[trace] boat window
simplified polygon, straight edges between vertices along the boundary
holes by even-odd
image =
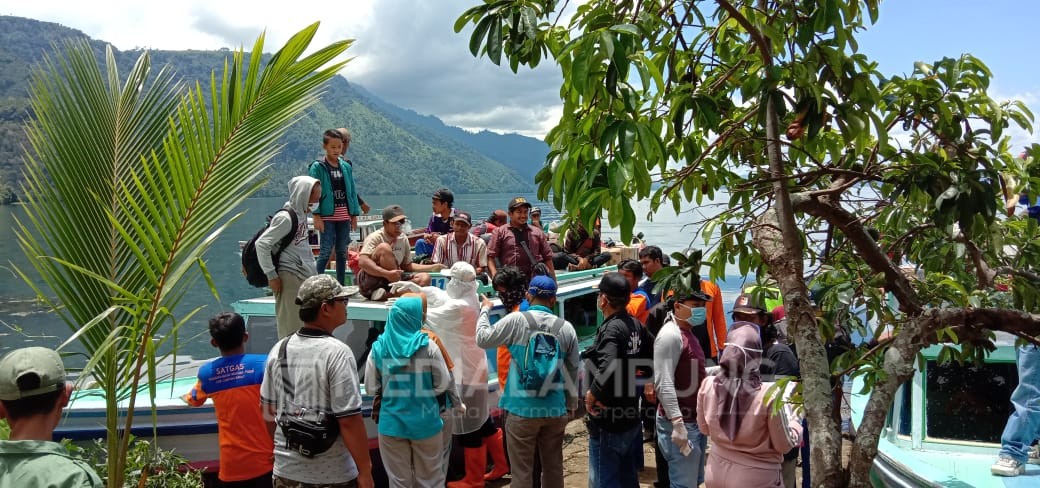
[[[594,334],[595,329],[598,325],[598,320],[597,316],[598,310],[596,304],[598,295],[593,293],[572,297],[565,300],[563,306],[564,314],[564,318],[568,321],[575,327],[578,337],[582,337]]]
[[[911,435],[911,424],[913,411],[912,404],[912,383],[908,381],[901,386],[898,394],[901,399],[901,404],[898,429],[898,434],[907,436]]]
[[[268,354],[272,345],[277,342],[277,332],[276,317],[272,316],[264,316],[252,315],[247,317],[246,329],[250,336],[246,344],[246,352],[253,354]]]
[[[1018,381],[1017,373],[1014,363],[988,363],[981,365],[959,365],[955,363],[940,366],[934,361],[928,361],[926,375],[926,437],[981,442],[998,443],[1011,409],[1010,396]]]

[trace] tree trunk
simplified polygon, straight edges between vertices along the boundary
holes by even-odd
[[[825,349],[819,338],[815,321],[815,313],[808,300],[808,292],[801,272],[802,258],[789,259],[784,255],[779,229],[781,225],[775,210],[770,210],[760,218],[753,232],[754,244],[761,254],[763,261],[770,266],[770,275],[777,280],[783,297],[790,335],[794,337],[801,371],[804,403],[810,429],[810,469],[814,487],[843,487],[845,478],[842,465],[840,429],[832,414],[831,376],[829,364]]]
[[[882,368],[887,375],[884,379],[873,385],[852,449],[849,470],[849,487],[871,487],[869,472],[878,450],[877,445],[896,391],[900,385],[911,378],[915,370],[916,357],[922,343],[912,331],[922,329],[915,319],[904,329],[903,333],[896,335],[894,341],[886,352]]]

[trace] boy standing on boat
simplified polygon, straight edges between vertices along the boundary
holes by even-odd
[[[275,442],[273,476],[275,488],[368,488],[374,486],[365,425],[361,412],[362,402],[355,359],[351,348],[332,335],[333,331],[346,322],[349,291],[330,276],[325,274],[312,276],[302,283],[296,298],[299,308],[299,316],[306,326],[275,344],[268,358],[261,387],[261,398],[268,430]],[[290,444],[286,436],[293,434],[292,429],[278,426],[287,419],[302,417],[321,424],[327,432],[338,432],[332,444],[306,452],[308,446]]]
[[[220,448],[220,464],[218,478],[225,485],[239,487],[272,487],[273,441],[266,429],[260,406],[260,386],[262,382],[266,356],[261,354],[245,354],[245,344],[248,340],[244,319],[238,313],[224,312],[210,319],[209,324],[212,345],[220,349],[221,357],[202,366],[199,370],[197,385],[181,398],[191,406],[202,406],[208,398],[212,398],[218,422],[218,436]]]
[[[473,266],[476,274],[481,275],[487,268],[487,244],[477,236],[470,234],[471,218],[469,212],[458,212],[452,219],[453,232],[437,237],[433,252],[433,262],[449,267],[458,262],[465,262]]]
[[[345,276],[347,252],[352,224],[356,228],[356,218],[362,211],[357,194],[351,165],[340,158],[347,144],[338,129],[325,130],[323,137],[323,146],[326,153],[322,160],[312,161],[307,173],[320,181],[322,189],[318,209],[313,212],[314,229],[321,233],[320,250],[316,265],[316,273],[324,273],[333,250],[336,254],[336,277],[342,284]]]
[[[529,211],[532,206],[524,197],[514,197],[508,205],[509,217],[509,225],[496,228],[491,237],[488,247],[488,265],[492,278],[497,272],[497,268],[503,266],[517,266],[523,273],[529,282],[534,275],[535,264],[544,263],[550,275],[555,281],[555,272],[553,266],[553,254],[546,237],[542,230],[528,224]]]
[[[1040,437],[1040,347],[1033,344],[1027,344],[1016,348],[1016,364],[1020,381],[1011,396],[1011,402],[1014,408],[1007,422],[1001,437],[1001,448],[997,461],[991,467],[992,474],[999,476],[1012,477],[1024,474],[1026,464],[1040,464],[1040,457],[1037,453],[1036,446],[1031,445]]]
[[[87,463],[72,457],[62,445],[52,441],[53,432],[71,395],[73,385],[65,383],[66,375],[60,356],[55,351],[40,347],[30,347],[11,351],[0,360],[0,418],[6,419],[10,427],[10,439],[0,441],[0,486],[20,486],[103,487],[100,478]]]
[[[335,129],[340,134],[343,141],[343,146],[340,157],[349,166],[353,169],[353,162],[346,156],[346,152],[349,148],[352,140],[352,135],[348,128],[343,127]],[[367,215],[371,209],[369,205],[363,199],[359,193],[357,199],[363,214]]]
[[[445,267],[440,264],[413,264],[411,250],[407,238],[403,235],[402,228],[407,217],[400,205],[391,205],[384,208],[382,213],[383,225],[382,229],[369,235],[365,240],[359,255],[359,264],[361,269],[358,276],[358,284],[362,295],[370,300],[379,301],[386,300],[390,295],[390,284],[399,281],[410,281],[422,286],[430,285],[431,279],[427,272],[437,272]]]
[[[285,212],[277,212],[271,219],[269,226],[256,241],[257,256],[259,264],[269,281],[269,286],[274,293],[278,337],[283,338],[300,328],[303,324],[299,317],[299,307],[294,303],[298,290],[305,279],[316,274],[313,255],[307,236],[307,214],[318,208],[322,190],[322,186],[318,180],[309,176],[296,176],[289,181],[289,198],[283,208],[295,214],[295,220]],[[283,238],[293,232],[293,240],[280,252],[277,267],[274,262],[273,253]],[[292,228],[293,219],[297,222],[296,229]]]

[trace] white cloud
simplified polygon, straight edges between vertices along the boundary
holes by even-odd
[[[1033,129],[1031,133],[1021,128],[1013,122],[1006,130],[1006,134],[1011,138],[1012,153],[1017,153],[1021,148],[1033,144],[1040,144],[1040,119],[1036,118],[1040,116],[1040,92],[1028,91],[1010,93],[1003,90],[998,83],[994,81],[989,92],[991,97],[998,102],[1018,100],[1026,106],[1034,116]]]
[[[322,21],[313,45],[318,46],[349,38],[357,40],[347,53],[354,58],[341,73],[387,101],[471,130],[489,129],[498,132],[513,132],[540,137],[552,127],[561,113],[558,92],[561,80],[558,68],[550,61],[535,69],[522,68],[516,75],[506,66],[495,66],[486,58],[474,58],[468,48],[470,27],[457,35],[452,28],[457,17],[467,8],[479,4],[479,0],[355,0],[337,3],[297,0],[291,2],[228,0],[219,1],[185,0],[174,2],[142,2],[130,0],[29,2],[24,0],[0,0],[0,14],[21,16],[63,24],[124,50],[141,47],[169,50],[190,49],[249,48],[261,32],[266,32],[266,45],[270,50],[283,44],[295,32],[314,21]]]

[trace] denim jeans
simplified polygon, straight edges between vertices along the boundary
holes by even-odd
[[[662,415],[657,415],[656,425],[658,446],[667,462],[669,486],[673,488],[696,487],[703,483],[703,470],[706,459],[706,452],[707,437],[700,432],[698,426],[693,422],[685,422],[689,442],[693,445],[693,449],[688,456],[684,456],[676,445],[672,443],[671,436],[673,429],[672,423]]]
[[[351,221],[324,221],[324,230],[321,234],[320,250],[316,265],[318,274],[324,274],[331,256],[334,248],[336,255],[336,276],[338,281],[342,284],[345,278],[345,274],[347,257],[347,247],[350,242],[350,237]]]
[[[589,432],[589,469],[588,480],[590,488],[635,488],[639,486],[638,480],[639,460],[643,457],[642,444],[642,430],[641,425],[637,423],[627,430],[622,432],[612,432],[601,429],[589,420],[587,424]]]
[[[1040,435],[1040,348],[1033,345],[1024,345],[1016,349],[1016,361],[1019,378],[1019,382],[1011,396],[1011,400],[1014,410],[1011,414],[1001,437],[1001,446],[1000,454],[1011,458],[1023,464],[1027,463],[1030,446]]]

